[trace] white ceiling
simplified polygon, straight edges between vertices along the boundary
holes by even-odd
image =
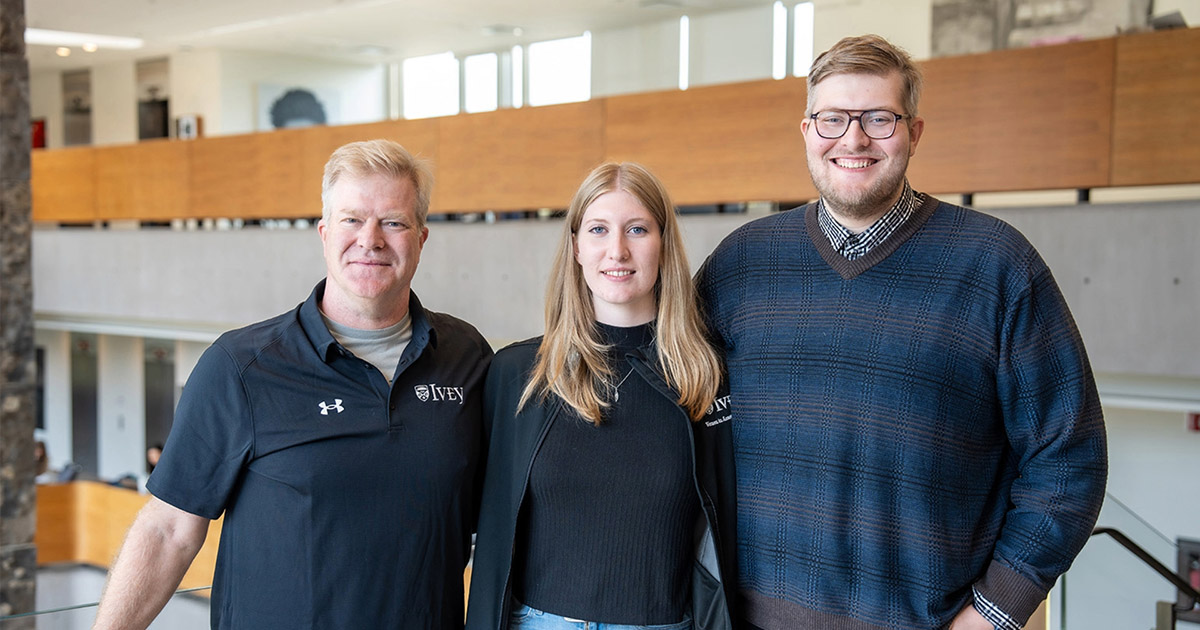
[[[770,5],[772,0],[26,0],[27,27],[142,38],[146,47],[131,51],[100,50],[91,54],[75,48],[69,57],[58,57],[52,46],[28,45],[27,54],[32,70],[83,68],[119,60],[161,57],[180,50],[210,48],[266,52],[368,63],[386,62],[451,50],[461,54],[501,50],[516,45],[632,25],[737,8]],[[521,34],[488,34],[490,26],[520,26]]]

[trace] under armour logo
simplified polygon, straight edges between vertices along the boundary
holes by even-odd
[[[334,410],[339,413],[343,412],[344,408],[342,405],[342,399],[335,399],[334,404],[330,405],[323,401],[318,404],[321,409],[321,415],[328,415],[330,410]]]

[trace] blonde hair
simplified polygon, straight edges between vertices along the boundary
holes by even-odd
[[[903,84],[901,98],[907,116],[917,116],[922,82],[922,74],[907,52],[876,34],[843,38],[828,50],[822,53],[815,59],[807,78],[807,94],[806,115],[811,115],[813,96],[819,83],[830,76],[838,74],[865,74],[883,76],[895,71],[900,74]]]
[[[415,211],[418,227],[425,227],[433,184],[432,170],[427,161],[413,156],[401,145],[391,140],[377,139],[346,144],[335,150],[325,165],[322,187],[322,219],[328,220],[331,212],[330,199],[332,189],[343,175],[361,177],[373,175],[385,175],[397,178],[407,177],[412,181],[416,195]]]
[[[596,324],[591,293],[574,254],[573,241],[588,207],[603,194],[623,190],[638,200],[653,217],[660,229],[662,246],[655,295],[657,303],[656,342],[658,369],[669,385],[680,395],[678,401],[693,420],[700,418],[716,396],[723,369],[719,357],[708,342],[674,209],[664,185],[642,165],[627,163],[605,163],[592,171],[581,185],[570,203],[548,285],[545,310],[545,334],[528,382],[518,405],[518,410],[535,397],[543,400],[553,393],[583,417],[599,425],[602,410],[610,405],[603,394],[611,389],[615,378]]]

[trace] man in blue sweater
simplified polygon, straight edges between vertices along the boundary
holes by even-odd
[[[811,176],[822,197],[815,204],[748,223],[725,239],[699,272],[698,283],[714,333],[726,351],[732,393],[737,471],[739,581],[746,623],[765,630],[835,628],[839,630],[1021,628],[1089,537],[1103,498],[1107,469],[1104,427],[1096,387],[1079,333],[1049,269],[1023,235],[995,218],[913,191],[904,175],[925,126],[917,114],[921,76],[907,54],[875,35],[844,39],[817,59],[808,78],[808,102],[802,126]]]

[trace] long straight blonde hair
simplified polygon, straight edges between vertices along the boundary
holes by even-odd
[[[716,396],[722,374],[721,360],[708,341],[672,203],[662,183],[642,165],[627,162],[603,164],[592,171],[583,182],[571,202],[549,280],[545,308],[545,334],[527,384],[518,405],[519,410],[532,399],[544,400],[551,395],[557,396],[591,422],[600,424],[602,409],[610,405],[605,394],[613,389],[614,375],[596,324],[591,292],[574,254],[574,241],[586,210],[602,195],[620,190],[631,194],[652,215],[660,230],[662,246],[657,281],[654,289],[657,304],[656,343],[658,368],[666,381],[679,395],[678,401],[693,420],[700,418]]]

